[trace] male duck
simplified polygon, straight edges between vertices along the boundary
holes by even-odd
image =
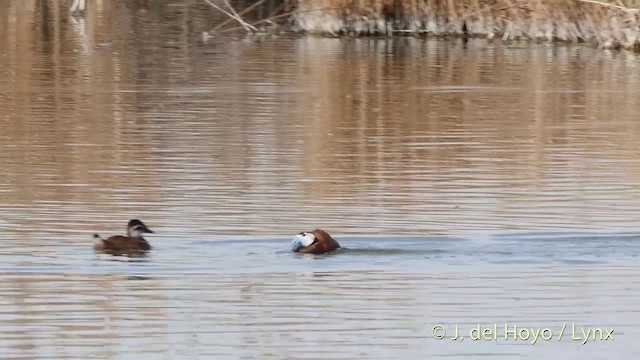
[[[296,235],[292,243],[292,251],[295,252],[318,254],[324,254],[340,248],[340,244],[335,240],[324,230],[317,229],[310,232],[302,232]]]

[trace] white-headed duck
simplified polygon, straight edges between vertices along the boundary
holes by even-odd
[[[99,234],[94,234],[95,243],[94,247],[97,252],[100,252],[115,255],[130,255],[128,256],[142,255],[151,249],[151,245],[141,236],[146,233],[153,233],[143,222],[137,219],[129,220],[127,227],[127,236],[112,236],[106,239],[101,238]]]
[[[340,244],[335,240],[324,230],[317,229],[310,232],[302,232],[296,235],[292,243],[292,251],[295,252],[318,254],[324,254],[340,248]]]

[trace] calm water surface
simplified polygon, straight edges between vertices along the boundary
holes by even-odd
[[[593,359],[638,357],[640,277],[640,58],[631,54],[597,50],[586,47],[411,39],[342,39],[284,36],[203,38],[201,34],[222,20],[205,5],[187,1],[165,2],[124,1],[96,2],[84,19],[68,18],[61,1],[8,1],[0,16],[0,359],[411,359],[459,357],[489,359],[536,358]],[[155,248],[150,258],[133,261],[93,255],[91,233],[117,234],[131,217],[143,219],[156,233],[148,238]],[[287,252],[292,234],[317,227],[331,231],[346,248],[331,256],[301,256]],[[466,335],[476,326],[500,328],[497,340],[434,340],[431,328],[440,324]],[[553,340],[504,340],[504,325],[550,329]],[[571,325],[614,330],[614,341],[572,341]],[[569,328],[559,342],[558,337],[565,322]]]

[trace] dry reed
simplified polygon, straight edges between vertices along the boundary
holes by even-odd
[[[320,34],[377,35],[398,33],[436,35],[463,35],[510,40],[524,39],[533,40],[549,40],[592,43],[603,48],[622,48],[640,50],[640,10],[626,7],[628,2],[605,3],[593,0],[299,0],[295,21],[300,30]]]

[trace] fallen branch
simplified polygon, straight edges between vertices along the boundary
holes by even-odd
[[[335,10],[339,10],[345,7],[328,7],[326,8],[311,9],[303,10],[296,10],[281,14],[265,19],[263,19],[253,23],[254,26],[267,22],[271,22],[278,19],[287,17],[296,14],[312,12],[318,11]],[[222,30],[217,33],[224,33],[236,31],[242,29],[242,27],[233,28]]]
[[[235,10],[230,3],[229,0],[224,0],[224,1],[227,6],[231,11],[238,19],[242,19],[238,13]],[[251,25],[245,22],[245,24],[249,27],[254,31],[258,31],[258,29]]]
[[[204,0],[206,3],[225,14],[226,15],[240,23],[245,30],[249,32],[250,31],[258,31],[258,29],[254,26],[246,22],[238,15],[235,12],[228,2],[228,0],[225,0],[225,2],[232,10],[235,14],[230,13],[213,3],[209,0]]]
[[[255,3],[247,8],[243,9],[238,15],[241,16],[245,14],[260,5],[266,1],[267,0],[260,0]],[[213,32],[229,23],[229,22],[233,20],[234,19],[228,19],[219,24],[211,30]]]

